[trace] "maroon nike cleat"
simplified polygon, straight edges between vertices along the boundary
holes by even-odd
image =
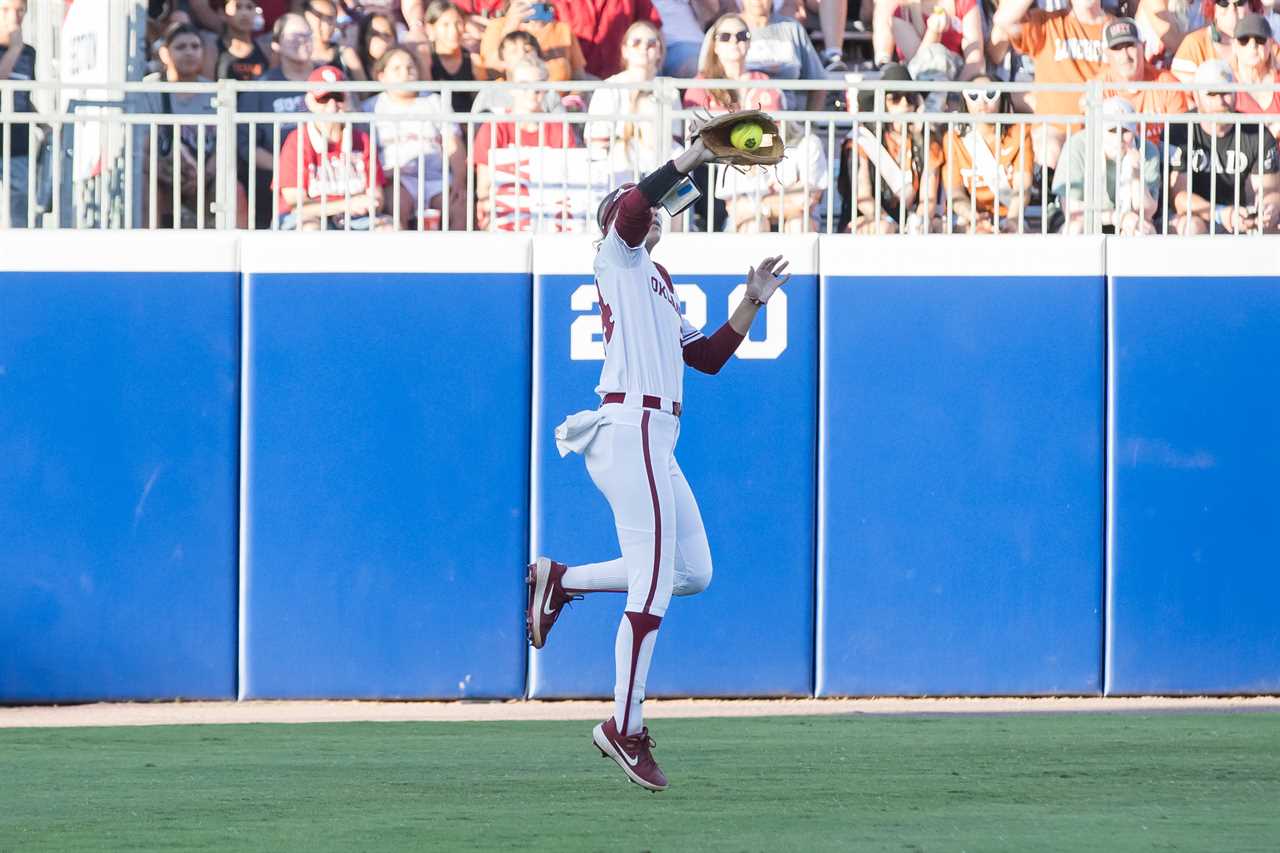
[[[643,728],[638,734],[627,737],[619,736],[614,719],[611,717],[593,729],[593,741],[604,757],[613,759],[632,781],[651,791],[662,791],[668,787],[667,779],[652,757],[651,750],[656,744],[649,735],[647,727]]]
[[[567,593],[561,582],[567,567],[563,564],[554,562],[545,557],[539,557],[536,562],[528,566],[526,582],[530,588],[526,612],[526,625],[528,638],[533,648],[541,648],[545,645],[549,632],[559,616],[564,604],[582,597]]]

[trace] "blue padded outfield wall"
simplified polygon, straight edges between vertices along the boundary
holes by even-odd
[[[821,547],[819,562],[818,694],[1089,694],[1102,690],[1104,365],[1103,356],[1105,293],[1102,239],[1026,238],[1023,252],[1006,257],[992,270],[989,239],[967,238],[858,241],[826,238],[821,250],[824,271]]]
[[[1280,243],[1274,238],[1231,240],[1227,251],[1206,239],[1163,241],[1156,257],[1135,240],[1110,241],[1108,265],[1111,272],[1112,490],[1111,584],[1108,641],[1108,692],[1120,694],[1169,693],[1280,693],[1280,499]]]
[[[529,240],[481,235],[446,251],[415,235],[390,235],[366,247],[334,251],[332,236],[316,234],[292,242],[269,236],[244,242],[246,402],[243,437],[245,493],[242,526],[242,659],[240,695],[247,698],[344,697],[497,697],[523,694],[525,678],[522,564],[527,547],[530,313]]]
[[[7,232],[0,240],[0,702],[63,702],[176,696],[232,699],[236,685],[236,548],[239,289],[233,238],[141,234]]]
[[[544,651],[531,653],[523,639],[524,565],[537,552],[575,563],[618,554],[610,513],[578,456],[558,457],[551,430],[567,414],[593,405],[601,346],[588,238],[493,235],[251,235],[77,232],[0,234],[0,703],[183,698],[479,698],[609,696],[620,594],[599,594],[569,608]],[[649,695],[745,695],[1258,693],[1280,691],[1278,532],[1280,528],[1280,243],[1275,239],[733,237],[668,235],[654,256],[670,268],[688,316],[708,332],[722,324],[748,267],[767,254],[787,254],[796,275],[719,377],[688,372],[678,457],[701,505],[716,568],[708,591],[673,602],[657,648]]]

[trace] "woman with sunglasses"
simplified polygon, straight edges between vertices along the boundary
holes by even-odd
[[[771,79],[762,72],[746,70],[746,58],[751,42],[751,33],[744,19],[736,14],[727,14],[720,17],[707,32],[700,52],[696,79],[714,80],[765,81]],[[687,108],[702,108],[713,114],[745,109],[757,109],[769,112],[780,110],[783,102],[781,94],[776,88],[748,88],[688,89],[683,101]]]
[[[1260,13],[1262,9],[1260,0],[1202,0],[1202,8],[1206,20],[1211,21],[1208,25],[1189,33],[1182,41],[1171,63],[1171,71],[1183,83],[1193,83],[1197,68],[1204,62],[1215,59],[1230,62],[1232,58],[1236,28],[1242,18],[1251,13]]]
[[[652,92],[643,89],[601,88],[591,94],[587,113],[600,116],[625,114],[635,117],[635,121],[616,120],[591,122],[587,126],[587,143],[592,152],[592,161],[607,161],[610,165],[612,187],[627,181],[635,181],[660,165],[658,156],[672,153],[675,136],[669,127],[664,140],[655,139],[655,119],[659,113],[658,104]],[[623,70],[608,78],[608,82],[634,84],[654,81],[666,58],[660,29],[648,21],[636,21],[625,31],[621,53]],[[679,110],[680,106],[675,90],[671,89],[667,105],[670,110]]]
[[[1267,91],[1238,92],[1234,101],[1237,113],[1264,115],[1268,117],[1267,127],[1273,135],[1280,139],[1280,96],[1274,87],[1277,82],[1277,60],[1275,55],[1276,45],[1272,38],[1272,30],[1265,16],[1252,14],[1244,17],[1237,26],[1233,54],[1233,63],[1237,82],[1244,84],[1270,84],[1273,88]]]
[[[963,232],[992,233],[997,230],[1008,233],[1018,232],[1031,186],[1035,161],[1030,126],[1026,124],[1001,123],[992,117],[1013,112],[1009,95],[992,88],[970,88],[962,92],[967,113],[985,120],[953,125],[943,142],[946,165],[944,180],[952,212],[952,229]],[[990,83],[990,77],[981,74],[973,83]]]
[[[929,232],[940,230],[942,223],[935,217],[945,157],[937,135],[932,134],[926,151],[923,122],[908,120],[911,114],[919,111],[923,100],[918,92],[897,92],[889,89],[884,92],[884,111],[902,117],[889,122],[861,121],[855,125],[842,159],[842,195],[855,198],[856,212],[852,213],[849,230],[857,234],[921,233],[927,220]],[[911,77],[904,66],[892,62],[882,70],[882,81],[910,81]],[[858,112],[871,113],[875,104],[873,90],[864,90],[858,94]],[[856,191],[850,191],[856,176]]]

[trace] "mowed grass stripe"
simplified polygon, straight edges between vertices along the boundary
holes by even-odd
[[[375,723],[0,730],[0,850],[441,850],[518,848],[556,850],[1255,850],[1280,851],[1280,714],[1238,714],[952,716],[944,717],[796,717],[654,721],[655,754],[672,782],[671,790],[655,796],[626,781],[616,766],[599,758],[584,722]]]

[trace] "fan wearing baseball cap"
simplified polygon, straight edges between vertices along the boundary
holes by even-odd
[[[1195,124],[1172,124],[1168,138],[1171,208],[1178,213],[1172,224],[1179,234],[1274,232],[1280,207],[1280,159],[1272,133],[1254,123],[1235,124],[1216,121],[1212,117],[1235,114],[1234,96],[1229,90],[1235,81],[1229,66],[1221,60],[1209,60],[1199,65],[1193,81],[1201,86],[1194,94],[1196,110],[1202,119]]]
[[[379,230],[392,227],[392,223],[382,215],[384,174],[366,131],[348,124],[327,119],[346,111],[346,94],[327,88],[326,84],[346,82],[346,76],[334,66],[321,66],[313,71],[307,81],[311,86],[306,96],[307,107],[318,119],[302,124],[286,138],[280,154],[277,178],[273,185],[278,195],[281,229],[320,230]]]
[[[1098,208],[1103,233],[1127,236],[1154,233],[1153,217],[1158,211],[1162,176],[1162,163],[1159,149],[1151,142],[1140,137],[1137,123],[1132,119],[1135,109],[1125,98],[1111,97],[1102,103],[1103,129],[1100,147],[1105,166],[1102,196]],[[1064,231],[1068,233],[1084,233],[1085,176],[1088,162],[1086,134],[1076,134],[1068,141],[1054,176],[1053,191],[1057,206],[1065,214]]]
[[[1263,15],[1251,14],[1244,17],[1236,27],[1232,62],[1239,82],[1243,84],[1270,84],[1274,86],[1277,82],[1277,67],[1280,63],[1276,54],[1277,47],[1271,26]],[[1236,110],[1241,113],[1265,115],[1269,118],[1267,127],[1274,136],[1280,134],[1280,97],[1273,88],[1269,91],[1239,92],[1236,96]]]
[[[1186,35],[1177,49],[1171,64],[1172,73],[1183,83],[1193,82],[1197,68],[1204,62],[1214,59],[1230,62],[1237,24],[1249,13],[1260,13],[1262,9],[1261,0],[1202,0],[1203,17],[1209,24]]]
[[[1135,21],[1131,18],[1117,18],[1104,27],[1104,40],[1107,58],[1105,80],[1110,83],[1177,83],[1178,79],[1168,72],[1154,67],[1146,60],[1144,44]],[[1178,89],[1148,89],[1138,90],[1125,86],[1104,89],[1104,98],[1119,97],[1127,101],[1137,113],[1181,114],[1188,110],[1187,94]],[[1144,127],[1146,139],[1158,146],[1162,141],[1164,128],[1163,122],[1149,122]]]

